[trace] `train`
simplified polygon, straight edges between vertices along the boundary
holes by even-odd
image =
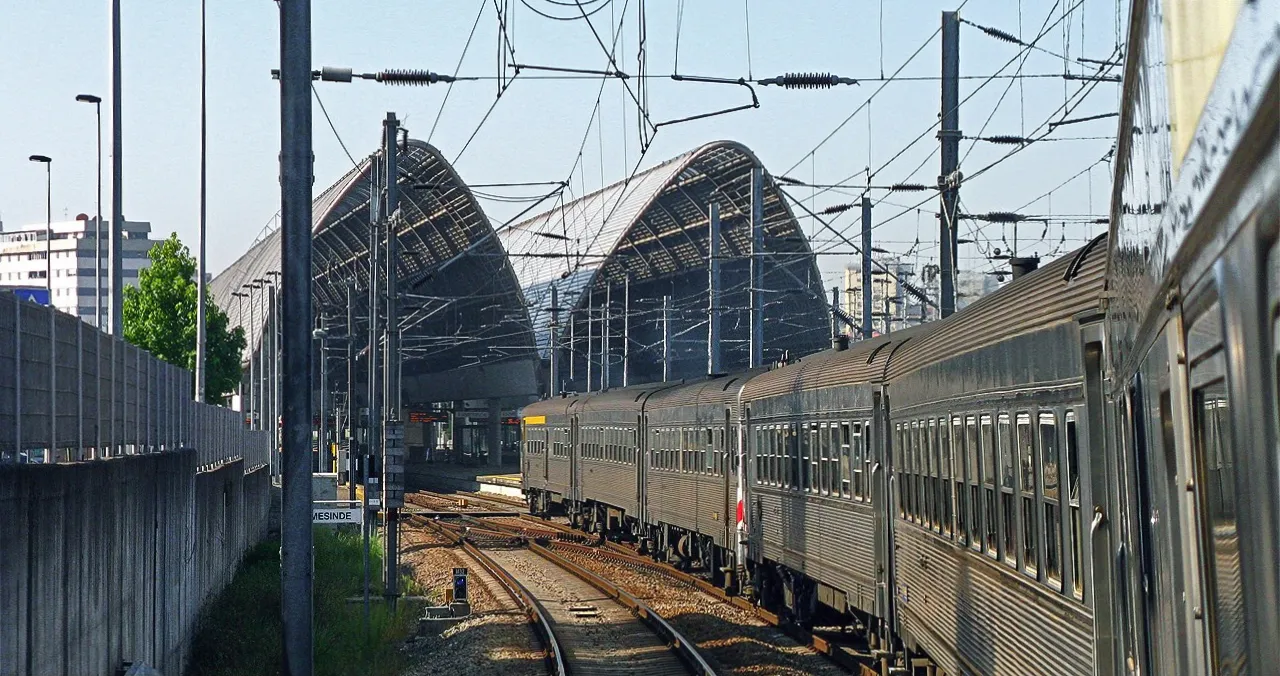
[[[1131,11],[1108,233],[985,296],[951,317],[852,344],[837,336],[830,350],[744,372],[545,398],[522,410],[522,483],[532,513],[561,514],[601,537],[635,541],[650,555],[694,571],[803,628],[835,622],[862,628],[873,648],[899,665],[923,664],[945,674],[1267,674],[1280,664],[1280,248],[1280,1],[1259,0],[1198,9],[1215,15],[1194,23],[1151,0],[1137,0]],[[1179,72],[1178,50],[1197,48],[1177,39],[1197,30],[1221,37],[1216,68]]]

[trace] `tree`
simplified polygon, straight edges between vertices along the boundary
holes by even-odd
[[[152,247],[148,254],[152,266],[140,271],[138,287],[124,287],[123,330],[125,339],[168,363],[194,370],[196,354],[196,321],[198,292],[195,259],[174,233]],[[228,329],[229,319],[206,290],[206,401],[219,401],[236,389],[241,379],[241,358],[247,342],[242,328]]]

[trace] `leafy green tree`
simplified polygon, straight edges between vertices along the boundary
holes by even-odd
[[[125,339],[168,363],[194,370],[196,354],[196,323],[198,290],[196,279],[197,262],[175,233],[152,247],[148,255],[151,261],[151,267],[140,271],[138,287],[124,287],[123,330]],[[241,358],[246,342],[243,328],[228,329],[228,317],[210,295],[206,295],[206,330],[207,350],[206,401],[219,401],[236,389],[241,377]]]

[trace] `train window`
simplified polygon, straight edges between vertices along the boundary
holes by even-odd
[[[758,427],[752,430],[752,439],[754,443],[751,447],[754,451],[754,471],[756,484],[762,484],[764,480],[764,462],[763,435],[761,430]]]
[[[865,423],[862,427],[861,439],[859,443],[861,451],[863,474],[863,500],[869,503],[872,501],[871,478],[871,470],[873,462],[872,451],[872,429],[870,423]],[[855,430],[858,428],[857,423],[854,424]]]
[[[968,492],[965,486],[965,477],[968,453],[962,435],[956,435],[951,428],[949,419],[944,418],[939,420],[940,443],[946,448],[947,452],[954,462],[953,469],[955,509],[956,517],[955,530],[956,538],[962,545],[969,542],[968,524],[969,520]]]
[[[1219,379],[1193,390],[1193,415],[1194,433],[1204,489],[1201,498],[1205,512],[1205,540],[1213,553],[1206,557],[1207,577],[1212,610],[1210,614],[1213,661],[1215,674],[1238,670],[1247,671],[1246,622],[1242,588],[1234,472],[1231,443],[1231,404],[1225,382]],[[1220,353],[1211,358],[1210,362],[1197,368],[1223,368],[1223,359]],[[1216,315],[1208,321],[1218,321]]]
[[[823,445],[827,447],[827,493],[834,495],[840,495],[841,464],[840,459],[840,427],[834,423],[827,423],[822,431]]]
[[[1037,549],[1038,540],[1037,523],[1038,517],[1034,507],[1036,490],[1037,474],[1035,470],[1035,446],[1030,413],[1021,412],[1016,415],[1016,446],[1020,471],[1021,510],[1022,526],[1022,546],[1024,570],[1033,575],[1037,570]]]
[[[950,445],[947,441],[947,422],[945,418],[938,421],[930,421],[930,427],[936,441],[939,457],[939,479],[941,494],[942,515],[941,516],[943,533],[949,536],[953,533],[954,508],[953,503],[953,489],[951,484],[954,458],[952,454]]]
[[[861,456],[860,449],[854,449],[854,431],[858,426],[845,422],[839,424],[839,446],[844,465],[841,475],[841,492],[844,497],[861,497]]]
[[[892,452],[894,469],[897,473],[898,484],[896,494],[900,517],[906,519],[907,492],[909,483],[906,479],[905,450],[905,433],[901,423],[895,423],[895,427]]]
[[[812,486],[811,465],[811,456],[812,450],[810,442],[810,435],[806,426],[801,425],[799,429],[800,465],[800,479],[798,488],[804,491],[811,490]]]
[[[817,493],[827,493],[827,478],[829,467],[829,451],[826,447],[827,440],[823,426],[818,423],[811,423],[809,429],[812,458],[811,470],[812,492]]]
[[[997,451],[992,415],[984,414],[979,417],[979,452],[971,460],[971,465],[975,470],[975,478],[971,479],[971,489],[976,505],[978,497],[978,475],[980,471],[984,497],[983,526],[980,531],[975,522],[974,539],[980,548],[984,544],[988,554],[996,557],[998,553],[997,536],[997,521],[996,516],[997,504],[995,492],[995,458]]]
[[[1011,419],[1008,413],[999,413],[997,420],[997,450],[1000,460],[1000,473],[1001,509],[999,514],[1003,536],[1005,562],[1016,566],[1017,549],[1016,540],[1017,536],[1014,493],[1013,444]]]
[[[1077,598],[1084,598],[1084,544],[1081,520],[1078,429],[1075,411],[1067,410],[1064,417],[1066,450],[1067,454],[1069,522],[1069,545],[1071,549],[1071,569],[1073,573],[1073,592]]]
[[[1056,413],[1049,411],[1041,411],[1038,415],[1038,422],[1040,453],[1040,478],[1044,500],[1044,524],[1046,541],[1045,560],[1046,577],[1051,581],[1061,581],[1061,512],[1059,478],[1059,458]]]
[[[909,513],[913,521],[919,523],[923,521],[923,509],[922,480],[920,475],[922,470],[922,459],[919,447],[918,421],[914,421],[904,426],[904,430],[906,438],[909,476],[908,480],[911,485]]]
[[[941,456],[937,444],[936,420],[931,419],[921,423],[921,432],[928,457],[929,473],[927,479],[929,494],[932,500],[932,509],[930,513],[933,528],[935,532],[942,533],[950,528],[942,525],[947,512],[943,504],[943,492],[940,485],[941,467]]]

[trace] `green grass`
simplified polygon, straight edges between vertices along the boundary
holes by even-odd
[[[414,630],[419,609],[410,603],[400,603],[394,616],[381,600],[382,545],[378,539],[372,540],[370,561],[371,593],[370,641],[365,640],[363,603],[346,601],[362,595],[363,573],[362,539],[358,530],[340,532],[328,526],[314,529],[315,572],[314,581],[314,659],[316,676],[359,674],[374,676],[397,674],[405,665],[397,647]],[[273,676],[282,670],[279,540],[269,540],[250,550],[230,586],[206,607],[196,631],[188,676]],[[417,593],[411,584],[401,591],[407,594]]]

